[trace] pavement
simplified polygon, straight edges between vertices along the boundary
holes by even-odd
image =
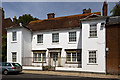
[[[83,77],[96,78],[104,78],[113,80],[116,79],[120,80],[120,75],[112,75],[106,74],[108,75],[104,74],[100,74],[96,73],[97,74],[93,73],[88,73],[74,72],[68,72],[54,71],[39,71],[27,70],[23,70],[23,73],[29,73],[36,74],[40,74],[53,75],[66,76],[70,76]]]
[[[45,73],[42,74],[38,72],[42,72],[40,71],[33,71],[35,72],[31,71],[26,71],[28,72],[24,71],[18,74],[14,73],[10,73],[7,75],[2,75],[2,80],[120,80],[120,79],[108,78],[101,78],[89,77],[85,77],[77,76],[75,72],[75,75],[69,75],[71,76],[64,75],[68,73],[61,72],[63,73],[65,74],[60,74],[62,73],[59,74],[57,71],[57,74],[54,75],[54,73],[53,75],[54,71],[49,71],[49,74],[47,73],[48,71],[47,72],[45,71],[41,71]],[[32,72],[34,73],[29,73]]]

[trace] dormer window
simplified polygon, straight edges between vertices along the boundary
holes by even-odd
[[[92,37],[97,37],[97,24],[91,24],[90,27],[89,36]]]
[[[12,32],[12,41],[16,41],[17,39],[16,31],[14,32]]]

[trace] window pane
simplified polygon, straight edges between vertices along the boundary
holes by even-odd
[[[67,53],[67,61],[71,61],[71,53]]]
[[[97,35],[97,24],[94,24],[90,25],[90,37],[96,37]]]
[[[76,40],[76,32],[69,32],[69,42],[75,42]]]
[[[46,59],[46,55],[47,54],[43,53],[43,61],[47,60]]]
[[[20,64],[16,63],[12,63],[12,65],[17,67],[18,65],[18,67],[21,66]]]
[[[15,41],[16,41],[16,32],[12,32],[12,40]]]
[[[34,53],[33,57],[34,55],[34,61],[37,61],[37,53]]]
[[[43,56],[43,61],[46,61],[46,54],[44,53],[33,53],[33,55],[34,59],[33,57],[34,61],[42,62],[42,58]]]
[[[81,53],[79,53],[81,52],[77,53],[77,61],[81,61]]]
[[[15,62],[16,62],[16,52],[13,52],[12,55],[12,61]]]
[[[96,51],[89,51],[89,63],[96,63]]]
[[[52,42],[59,42],[59,33],[53,33],[52,36]]]
[[[38,53],[38,58],[37,56],[38,61],[41,61],[41,53]]]
[[[76,53],[72,53],[72,61],[76,61]]]
[[[9,63],[5,63],[5,66],[11,66],[11,64]]]
[[[41,35],[37,35],[37,43],[43,43],[43,34],[39,34]]]

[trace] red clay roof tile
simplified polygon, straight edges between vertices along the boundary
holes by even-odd
[[[31,21],[27,27],[31,29],[33,30],[31,31],[45,30],[56,29],[67,28],[71,28],[80,27],[80,19],[84,18],[92,14],[101,15],[101,13],[99,12],[96,12],[92,13],[82,14],[67,16],[59,17],[48,19],[41,20]]]

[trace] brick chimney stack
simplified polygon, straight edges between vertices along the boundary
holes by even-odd
[[[53,18],[55,18],[55,14],[53,13],[49,13],[47,14],[48,18],[48,19]]]
[[[3,8],[0,7],[0,11],[1,15],[0,15],[3,20],[4,18],[4,12]]]
[[[89,8],[88,10],[84,9],[83,10],[83,14],[90,13],[91,13],[91,9]]]
[[[15,15],[13,18],[13,23],[16,24],[17,24],[17,20]]]
[[[3,7],[2,10],[2,17],[4,20],[4,14],[5,16],[4,12]]]
[[[107,16],[108,12],[108,5],[106,1],[104,1],[103,8],[102,7],[102,12],[103,14],[101,15],[106,16]]]

